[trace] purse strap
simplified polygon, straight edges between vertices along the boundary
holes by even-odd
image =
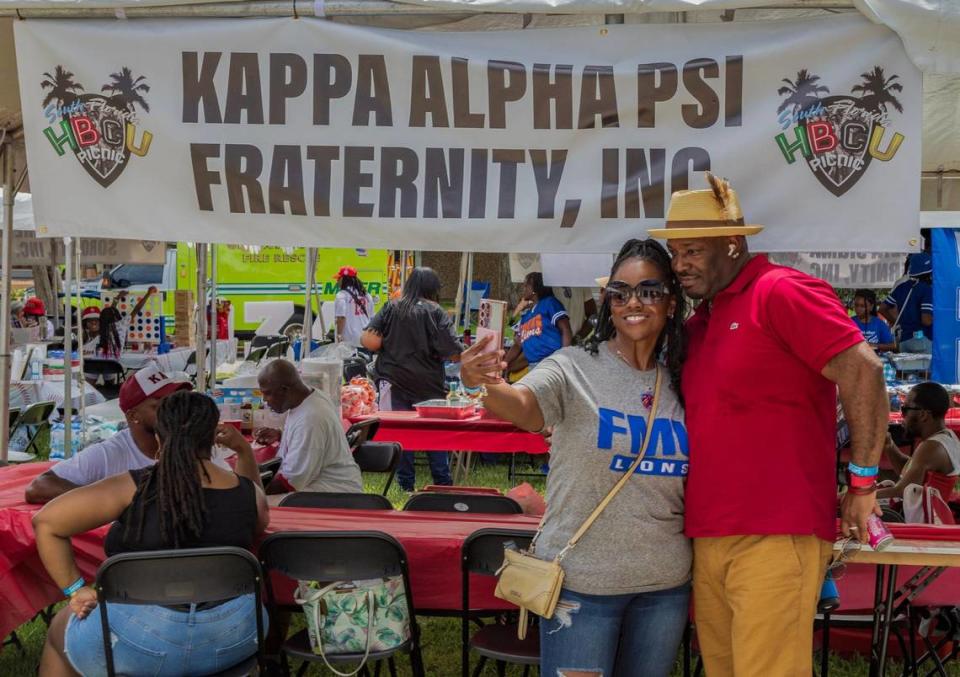
[[[643,442],[636,458],[629,468],[570,539],[567,544],[556,556],[556,561],[560,562],[580,540],[621,489],[625,486],[641,463],[648,448],[652,436],[652,430],[660,400],[661,380],[661,368],[658,363],[654,390],[654,394]]]

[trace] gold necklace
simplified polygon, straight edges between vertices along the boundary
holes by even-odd
[[[638,368],[619,350],[621,349],[617,348],[616,353],[620,358],[632,368],[636,370]]]
[[[640,372],[648,371],[650,370],[644,370],[639,367],[634,365],[621,351],[619,348],[616,348],[616,354],[627,364],[633,369]],[[656,361],[653,368],[656,369]]]

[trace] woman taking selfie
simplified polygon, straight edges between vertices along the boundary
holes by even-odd
[[[627,241],[614,263],[600,310],[596,336],[586,348],[569,347],[554,353],[512,387],[501,381],[503,351],[489,352],[488,341],[482,341],[463,353],[461,375],[465,386],[486,388],[485,406],[492,414],[531,432],[553,427],[550,470],[547,479],[547,511],[535,549],[538,558],[553,560],[635,460],[649,431],[651,440],[638,468],[581,539],[563,558],[564,586],[553,618],[540,621],[541,675],[638,674],[654,677],[670,674],[687,619],[691,557],[690,545],[683,534],[683,478],[687,470],[688,449],[679,384],[684,348],[684,302],[664,247],[650,239]]]
[[[214,442],[237,451],[237,472],[257,477],[253,451],[236,428],[218,425],[219,412],[213,399],[199,393],[179,392],[165,398],[157,411],[157,431],[160,447],[157,464],[66,492],[46,505],[33,519],[38,551],[51,578],[61,587],[70,602],[52,619],[38,673],[44,677],[106,674],[102,628],[95,590],[80,576],[71,547],[70,537],[113,522],[103,545],[107,557],[124,552],[223,546],[251,548],[255,535],[263,532],[270,518],[262,488],[247,478],[217,466],[210,459]],[[109,614],[116,674],[180,676],[211,674],[247,658],[257,650],[253,593],[225,601],[187,608],[124,604],[110,605]]]

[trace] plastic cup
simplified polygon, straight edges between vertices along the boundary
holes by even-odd
[[[242,420],[228,419],[230,420],[221,420],[220,423],[224,425],[228,425],[233,427],[240,431],[242,428],[243,423]]]

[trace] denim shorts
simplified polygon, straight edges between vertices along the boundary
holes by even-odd
[[[568,671],[583,671],[605,677],[623,676],[638,677],[667,677],[673,668],[688,618],[690,583],[677,587],[653,592],[617,595],[587,595],[563,589],[553,617],[540,622],[541,654],[541,676],[554,677]]]
[[[113,658],[117,674],[160,677],[199,676],[217,672],[238,663],[256,652],[256,618],[254,614],[254,595],[250,594],[234,599],[212,608],[199,611],[177,611],[166,607],[142,605],[108,604],[107,609],[111,632]],[[69,661],[75,670],[86,677],[98,677],[107,675],[100,611],[99,607],[83,620],[71,615],[66,628],[65,651]],[[265,633],[267,626],[266,611],[261,608]]]

